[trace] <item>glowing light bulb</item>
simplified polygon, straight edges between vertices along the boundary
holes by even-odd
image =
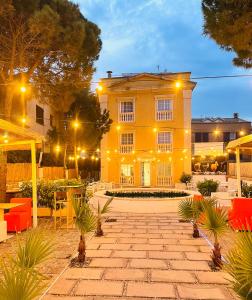
[[[78,129],[80,125],[80,124],[76,119],[73,123],[73,127],[76,129]]]
[[[119,125],[115,127],[117,128],[116,129],[119,131],[121,128],[121,126]]]
[[[21,93],[25,93],[27,90],[26,86],[22,85],[20,87],[20,91]]]
[[[245,134],[246,133],[242,130],[239,132],[240,136],[244,136]]]
[[[175,86],[176,88],[180,88],[182,85],[181,80],[180,82],[179,80],[175,82]]]
[[[153,128],[153,132],[157,132],[157,128],[155,128],[157,127]]]
[[[97,85],[97,89],[100,93],[103,89],[103,86],[100,84]]]

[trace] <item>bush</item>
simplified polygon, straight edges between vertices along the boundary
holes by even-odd
[[[128,191],[122,192],[114,192],[106,191],[105,194],[107,196],[115,197],[136,198],[169,198],[184,197],[189,196],[189,194],[184,192],[172,192],[174,191],[166,192],[126,192]]]
[[[248,184],[243,182],[242,185],[242,196],[247,198],[251,198],[252,196],[252,185],[248,185]]]
[[[200,193],[204,196],[211,196],[212,191],[213,192],[216,192],[218,188],[219,184],[218,182],[211,179],[210,180],[204,179],[206,180],[197,183],[197,187]]]
[[[180,182],[183,183],[190,183],[192,179],[192,175],[190,174],[182,173],[181,177],[180,178]]]

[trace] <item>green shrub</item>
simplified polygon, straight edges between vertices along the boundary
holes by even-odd
[[[213,192],[216,192],[218,188],[219,184],[218,182],[211,179],[204,179],[206,180],[197,183],[197,187],[200,193],[204,196],[211,196],[212,191]]]
[[[169,198],[184,197],[189,196],[189,194],[184,192],[175,192],[171,191],[167,192],[162,191],[158,192],[137,192],[131,191],[133,192],[122,191],[114,192],[106,191],[105,194],[107,196],[113,197],[130,198]]]
[[[192,175],[190,174],[182,173],[181,177],[180,178],[180,182],[183,183],[190,183],[192,179]]]
[[[248,185],[248,184],[243,182],[242,185],[242,196],[247,198],[251,198],[252,196],[252,185]]]

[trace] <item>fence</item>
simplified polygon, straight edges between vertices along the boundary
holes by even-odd
[[[252,180],[252,162],[241,162],[240,166],[241,172],[241,177],[248,180]],[[236,163],[229,163],[228,166],[228,176],[232,177],[236,177]]]
[[[27,163],[15,163],[11,164],[7,164],[7,184],[16,183],[22,181],[30,181],[32,176],[31,171],[31,164]],[[65,178],[65,171],[63,167],[48,167],[38,168],[38,165],[37,167],[37,173],[39,178],[41,178],[50,180],[61,179]],[[68,172],[68,177],[69,179],[73,178],[77,178],[76,177],[75,169],[69,169]]]

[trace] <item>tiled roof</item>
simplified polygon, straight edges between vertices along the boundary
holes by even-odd
[[[249,123],[251,122],[240,118],[232,118],[214,117],[207,117],[205,118],[192,118],[192,123]]]

